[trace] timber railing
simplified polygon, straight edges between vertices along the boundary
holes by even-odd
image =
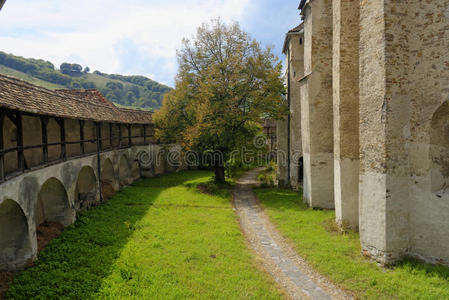
[[[154,141],[154,124],[139,124],[121,123],[103,122],[87,120],[81,120],[40,115],[25,112],[0,108],[0,183],[30,171],[43,168],[69,160],[97,154],[99,156],[100,153],[117,149],[123,149],[136,146],[148,145]],[[24,138],[23,117],[26,116],[40,118],[40,130],[36,127],[36,134],[41,134],[41,143],[24,146]],[[7,118],[11,121],[15,128],[14,141],[15,146],[5,148],[5,121]],[[75,140],[67,140],[67,135],[66,120],[77,120],[79,125],[79,139]],[[53,118],[59,126],[59,141],[55,142],[49,142],[48,133],[48,122]],[[27,163],[25,152],[27,150],[35,150],[41,149],[41,159],[39,163],[31,166]],[[15,159],[17,168],[6,170],[5,165],[5,156],[11,153],[16,153]],[[94,124],[95,128],[95,135],[86,138],[85,125],[86,121]],[[59,154],[57,158],[49,158],[49,148],[59,146]],[[67,146],[79,144],[79,151],[75,154],[68,154]],[[133,135],[133,130],[139,130],[139,134]],[[106,132],[106,136],[101,136]],[[12,159],[10,155],[8,159]]]

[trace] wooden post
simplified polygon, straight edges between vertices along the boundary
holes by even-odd
[[[146,145],[146,126],[144,123],[143,128],[143,132],[144,138],[143,136],[144,140],[144,145]]]
[[[80,132],[80,150],[82,155],[86,154],[85,153],[84,140],[84,122],[83,120],[79,120]]]
[[[21,172],[24,172],[26,167],[25,164],[24,152],[23,147],[23,131],[22,116],[20,112],[17,112],[16,115],[17,138],[18,154],[18,166],[20,171],[21,169]]]
[[[113,124],[111,123],[109,123],[109,131],[110,145],[111,150],[113,147]]]
[[[131,124],[126,125],[128,126],[128,146],[131,147],[132,145],[132,137],[131,132],[132,134],[131,125]]]
[[[0,181],[2,181],[5,179],[4,160],[4,155],[3,150],[4,150],[3,131],[3,125],[5,113],[3,109],[1,110],[0,111],[0,154]]]
[[[102,190],[101,171],[101,161],[100,154],[102,146],[101,135],[101,123],[95,123],[96,128],[96,132],[97,156],[97,170],[98,174],[99,194],[100,200],[102,203],[103,199]]]
[[[48,121],[49,121],[48,117],[42,116],[40,116],[41,126],[42,144],[43,144],[42,148],[43,154],[43,162],[46,163],[48,162],[48,142],[47,129]]]
[[[121,148],[122,144],[122,134],[121,125],[119,122],[118,126],[119,132],[119,148]]]
[[[103,149],[102,134],[102,124],[103,123],[100,122],[96,123],[97,130],[97,134],[98,146],[100,153]]]
[[[7,114],[8,118],[15,124],[16,128],[16,133],[17,155],[18,169],[23,172],[24,172],[25,168],[25,163],[23,151],[23,131],[21,114],[18,112],[14,113],[10,112],[8,113]]]
[[[64,161],[67,159],[66,146],[65,126],[65,123],[63,118],[56,118],[56,120],[58,124],[60,127],[60,132],[61,150],[61,154],[60,158]]]

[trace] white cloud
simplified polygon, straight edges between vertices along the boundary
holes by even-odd
[[[249,0],[195,0],[191,1],[171,0],[162,1],[158,0],[143,1],[133,0],[128,1],[86,0],[45,0],[39,1],[15,0],[6,2],[5,6],[0,13],[0,50],[23,56],[47,59],[58,65],[63,61],[75,62],[109,73],[139,73],[145,75],[153,74],[153,79],[172,84],[172,79],[176,70],[175,53],[183,37],[190,37],[201,23],[219,16],[226,21],[240,20],[249,4]],[[122,45],[130,40],[133,51],[141,56],[138,61],[131,57],[119,57],[128,53],[124,51],[118,51],[117,45]],[[142,70],[142,65],[157,66],[158,69]],[[133,61],[140,65],[123,65]]]

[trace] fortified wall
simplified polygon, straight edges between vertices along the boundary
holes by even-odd
[[[382,263],[391,264],[406,256],[412,256],[434,263],[449,264],[449,138],[449,0],[415,1],[374,0],[370,1],[336,0],[302,0],[299,7],[303,21],[303,44],[297,43],[287,34],[285,49],[289,49],[286,54],[303,51],[304,76],[296,80],[288,80],[291,108],[290,120],[278,129],[278,149],[289,147],[285,150],[290,153],[300,148],[297,140],[286,144],[288,133],[301,128],[301,134],[295,134],[291,139],[301,139],[304,161],[304,199],[313,208],[335,208],[338,224],[359,230],[363,253]],[[280,178],[287,178],[288,168],[280,168]]]
[[[70,225],[74,222],[79,211],[101,203],[121,188],[142,177],[154,176],[181,167],[180,162],[167,162],[168,153],[165,148],[176,149],[175,145],[168,147],[156,144],[151,112],[117,108],[97,90],[60,90],[52,91],[9,77],[0,75],[0,272],[21,269],[36,258],[41,238],[41,226],[51,224]],[[174,155],[170,155],[173,161]]]

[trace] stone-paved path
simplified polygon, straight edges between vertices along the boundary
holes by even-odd
[[[257,175],[262,169],[255,169],[244,174],[239,180],[233,191],[233,196],[235,209],[239,217],[241,227],[251,247],[257,254],[263,266],[284,289],[287,295],[294,299],[352,299],[348,295],[334,286],[325,278],[316,273],[294,250],[274,227],[260,206],[258,201],[252,189],[253,185],[257,184],[255,179]]]

